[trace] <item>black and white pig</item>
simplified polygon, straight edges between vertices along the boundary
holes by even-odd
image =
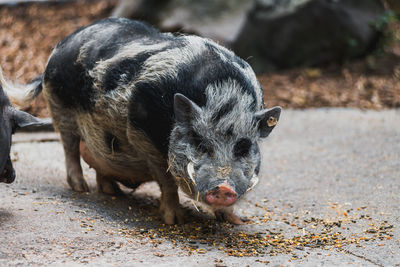
[[[10,156],[10,151],[12,140],[12,134],[18,129],[30,126],[38,126],[51,125],[51,121],[44,119],[39,119],[25,112],[15,109],[11,104],[8,97],[3,89],[4,85],[6,89],[9,87],[14,87],[7,83],[4,78],[0,68],[0,182],[11,183],[15,180],[15,173]],[[36,88],[41,82],[34,81],[27,85],[27,89]]]
[[[177,191],[179,186],[191,198],[206,204],[220,216],[237,225],[244,222],[233,213],[232,205],[257,183],[260,166],[260,153],[257,141],[268,136],[279,119],[281,108],[264,109],[263,92],[250,66],[231,52],[210,40],[194,36],[175,36],[169,33],[162,33],[143,23],[121,18],[108,18],[77,30],[58,44],[50,56],[43,77],[43,91],[56,129],[60,132],[65,154],[68,184],[76,191],[89,191],[82,174],[80,156],[96,170],[98,189],[108,194],[121,192],[117,183],[133,188],[146,181],[156,180],[162,191],[160,209],[165,223],[182,222],[182,214]]]

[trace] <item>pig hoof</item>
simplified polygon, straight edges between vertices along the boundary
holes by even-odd
[[[176,224],[174,223],[183,224],[184,222],[184,213],[183,209],[179,206],[177,207],[169,208],[165,207],[164,209],[161,205],[160,209],[164,222],[169,225]]]
[[[102,182],[97,181],[97,187],[99,192],[102,193],[109,195],[122,195],[123,193],[119,186],[116,182],[103,180]]]
[[[249,219],[245,218],[241,218],[233,213],[233,212],[221,210],[217,211],[215,213],[217,219],[223,221],[227,221],[232,224],[239,225],[243,225],[250,221]]]
[[[69,184],[72,189],[73,190],[79,192],[89,192],[89,188],[86,182],[83,178],[84,177],[75,178],[75,179],[68,176],[67,179],[68,184]]]

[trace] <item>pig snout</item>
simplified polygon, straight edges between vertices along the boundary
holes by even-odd
[[[0,175],[0,182],[8,183],[12,183],[15,179],[15,172],[10,159],[8,159],[8,160],[4,168],[4,169]]]
[[[236,200],[237,199],[237,195],[233,188],[229,185],[227,183],[223,183],[218,186],[212,190],[211,190],[206,193],[206,201],[209,205],[218,207],[225,206],[229,206],[233,204]]]

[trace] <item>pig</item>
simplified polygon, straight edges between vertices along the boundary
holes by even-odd
[[[12,106],[8,97],[2,87],[4,86],[9,89],[10,85],[5,81],[0,68],[0,182],[8,183],[12,183],[15,179],[16,174],[15,173],[10,156],[10,151],[12,140],[12,134],[19,129],[31,126],[46,126],[51,125],[51,120],[47,119],[39,119],[23,111],[18,110]],[[35,80],[27,85],[27,89],[36,88],[40,83]]]
[[[42,83],[30,94],[37,95],[42,89],[55,127],[60,133],[65,155],[67,182],[74,191],[90,191],[83,177],[80,161],[80,156],[95,170],[98,190],[107,194],[120,194],[119,183],[131,188],[135,188],[146,181],[156,181],[161,188],[160,212],[165,224],[183,223],[183,214],[178,195],[178,185],[192,200],[205,204],[218,216],[234,224],[243,224],[244,220],[234,214],[233,207],[244,194],[253,188],[258,181],[261,160],[258,140],[267,137],[277,124],[281,111],[280,107],[265,109],[263,101],[263,91],[251,67],[232,52],[210,40],[196,36],[174,35],[170,33],[162,33],[145,23],[122,18],[107,18],[79,29],[58,43],[50,56],[43,75]]]

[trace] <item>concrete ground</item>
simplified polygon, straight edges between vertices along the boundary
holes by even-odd
[[[217,222],[203,212],[199,213],[188,199],[181,199],[187,211],[187,221],[185,225],[169,227],[162,224],[157,212],[159,191],[156,185],[151,183],[142,186],[135,192],[125,188],[125,196],[115,197],[102,195],[96,192],[94,172],[85,166],[85,175],[91,188],[91,193],[81,194],[70,191],[65,179],[64,156],[57,135],[52,133],[15,134],[12,152],[17,178],[13,184],[0,184],[0,266],[26,265],[101,266],[224,266],[296,266],[300,265],[319,266],[400,266],[400,110],[390,110],[377,112],[342,109],[318,109],[303,111],[284,111],[279,125],[267,140],[262,142],[263,160],[260,184],[238,204],[237,213],[253,220],[245,226],[232,226],[226,223]]]

